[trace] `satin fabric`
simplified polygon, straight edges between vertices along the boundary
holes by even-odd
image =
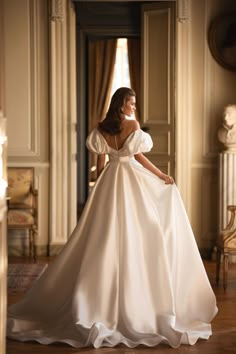
[[[208,339],[212,332],[210,322],[217,312],[216,300],[207,276],[180,196],[176,185],[167,185],[135,160],[134,154],[150,151],[152,144],[151,136],[141,130],[133,131],[119,152],[110,147],[96,128],[87,139],[87,146],[89,150],[98,154],[108,153],[110,159],[91,192],[80,220],[64,249],[26,295],[21,302],[10,307],[8,321],[8,337],[23,341],[34,340],[44,344],[55,342],[65,342],[77,348],[91,346],[97,348],[105,346],[112,347],[122,343],[129,347],[135,347],[140,344],[155,346],[161,342],[177,348],[181,343],[193,345],[199,338]]]

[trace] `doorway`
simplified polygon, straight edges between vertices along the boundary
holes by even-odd
[[[88,193],[88,154],[85,147],[85,141],[89,130],[88,121],[89,86],[88,57],[88,44],[90,40],[118,38],[122,37],[131,38],[135,37],[142,40],[142,67],[140,71],[140,84],[142,88],[139,101],[141,105],[140,123],[142,127],[148,129],[153,138],[155,147],[149,157],[153,162],[165,172],[175,175],[175,153],[174,128],[175,124],[174,81],[175,16],[175,2],[160,1],[146,2],[92,2],[76,1],[77,25],[77,47],[78,97],[78,201],[79,209],[84,206]],[[141,34],[141,22],[146,24]],[[154,64],[159,60],[158,67]],[[151,50],[154,44],[155,50]]]
[[[88,79],[89,75],[89,61],[88,52],[89,42],[96,40],[105,40],[121,38],[140,38],[141,16],[141,5],[137,2],[133,3],[99,2],[89,2],[77,1],[75,4],[76,13],[77,51],[77,76],[78,128],[78,181],[78,213],[79,215],[86,201],[88,194],[88,166],[89,162],[88,153],[85,145],[86,139],[89,129],[88,119],[89,111],[89,100],[88,96],[89,90],[89,83]]]

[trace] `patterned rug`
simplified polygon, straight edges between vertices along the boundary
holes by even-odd
[[[48,265],[46,264],[36,263],[34,264],[8,264],[8,290],[11,292],[23,292],[27,290],[32,286],[33,282],[37,280],[42,274],[44,272]]]

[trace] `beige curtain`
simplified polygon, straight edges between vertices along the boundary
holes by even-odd
[[[111,39],[107,40],[99,40],[89,41],[89,131],[95,127],[100,120],[104,118],[108,107],[111,90],[112,86],[112,82],[114,71],[117,41],[116,39]]]
[[[128,48],[128,57],[129,63],[130,77],[132,90],[133,88],[136,93],[136,117],[138,121],[140,119],[140,115],[141,83],[140,84],[141,77],[141,54],[140,39],[138,38],[128,38],[127,42]]]

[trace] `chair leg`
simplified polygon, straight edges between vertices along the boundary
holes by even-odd
[[[216,283],[218,287],[219,284],[220,273],[221,259],[221,251],[218,247],[217,249],[216,258]]]
[[[38,261],[37,260],[37,254],[35,240],[35,235],[37,234],[37,230],[34,229],[32,232],[33,232],[33,254],[34,262]]]
[[[225,291],[227,287],[228,273],[228,255],[226,252],[224,255],[223,271],[223,285]]]
[[[29,231],[29,256],[32,257],[33,255],[33,231],[31,228]]]

